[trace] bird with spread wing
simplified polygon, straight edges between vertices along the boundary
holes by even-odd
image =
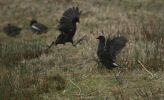
[[[57,38],[55,42],[54,40],[49,47],[48,47],[49,49],[52,45],[65,44],[67,42],[69,42],[73,44],[74,44],[73,38],[75,34],[77,29],[77,25],[76,24],[80,22],[79,19],[80,19],[81,11],[80,12],[78,7],[73,7],[68,9],[63,13],[63,14],[62,18],[61,18],[57,29],[61,32]]]
[[[97,51],[97,55],[100,61],[106,68],[111,69],[119,66],[120,65],[116,64],[116,57],[121,51],[125,46],[128,41],[125,37],[121,36],[122,37],[116,37],[112,39],[108,38],[107,41],[104,36],[100,35],[102,36],[100,36],[97,38],[99,41],[98,49]]]

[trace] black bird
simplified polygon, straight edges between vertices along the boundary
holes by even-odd
[[[49,49],[52,45],[56,44],[54,45],[62,44],[66,44],[64,43],[69,42],[73,44],[73,38],[76,32],[77,27],[76,24],[77,23],[81,22],[79,20],[81,14],[81,10],[80,12],[78,7],[73,7],[68,9],[63,13],[62,19],[61,17],[58,27],[58,30],[61,32],[59,36],[57,37],[56,41],[52,42],[50,46],[49,45]]]
[[[47,33],[48,31],[48,27],[47,27],[44,25],[40,23],[39,23],[34,19],[32,19],[30,23],[30,28],[33,33],[42,34],[43,33]]]
[[[7,24],[7,25],[3,27],[3,32],[7,34],[9,36],[14,37],[20,34],[20,33],[22,29],[19,27],[15,26],[11,24]]]
[[[120,52],[126,44],[128,40],[124,37],[123,36],[119,37],[116,37],[111,40],[109,37],[106,41],[104,36],[100,36],[96,39],[99,39],[99,43],[97,53],[97,55],[100,61],[106,68],[110,69],[120,66],[115,63],[117,54],[120,53]]]

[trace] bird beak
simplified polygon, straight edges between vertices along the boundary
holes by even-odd
[[[95,38],[98,39],[99,39],[99,37]]]

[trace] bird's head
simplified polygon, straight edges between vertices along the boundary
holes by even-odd
[[[30,22],[30,25],[34,25],[32,24],[36,23],[38,22],[34,19],[33,18]]]
[[[99,36],[95,39],[101,40],[105,40],[105,37],[101,35]]]

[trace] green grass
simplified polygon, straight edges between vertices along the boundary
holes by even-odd
[[[163,86],[164,82],[164,52],[164,15],[163,11],[164,7],[164,0],[86,0],[82,1],[72,0],[48,0],[44,1],[34,0],[25,1],[17,0],[12,1],[8,0],[4,1],[0,1],[0,13],[4,16],[0,16],[0,30],[6,23],[10,22],[23,28],[21,34],[16,37],[9,37],[2,32],[0,32],[0,100],[78,100],[76,99],[85,100],[143,100],[162,100],[164,97],[164,90]],[[86,39],[80,43],[77,47],[73,47],[70,43],[63,45],[59,45],[56,47],[52,47],[48,53],[43,52],[47,45],[51,43],[56,38],[59,33],[55,28],[57,25],[63,12],[68,8],[74,6],[79,6],[83,11],[80,21],[78,25],[77,33],[74,38],[75,41],[81,37],[87,35]],[[112,71],[107,70],[97,62],[98,60],[96,53],[98,42],[95,38],[100,35],[102,31],[104,32],[106,37],[110,37],[112,38],[116,36],[122,35],[128,38],[128,42],[126,46],[118,56],[117,61],[123,68],[119,68]],[[40,35],[32,34],[28,29],[28,25],[31,18],[36,18],[36,19],[49,27],[49,33]]]

